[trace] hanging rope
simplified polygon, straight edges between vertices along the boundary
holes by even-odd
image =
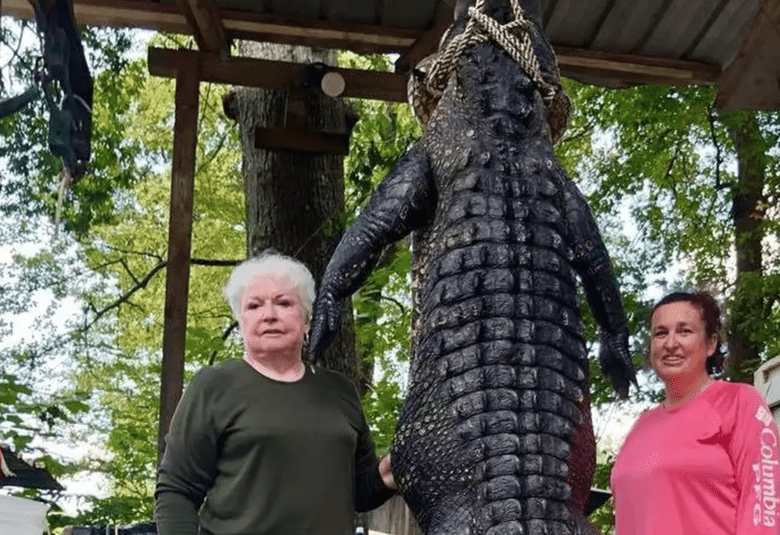
[[[468,9],[469,19],[463,32],[451,39],[443,49],[441,45],[438,54],[427,58],[417,65],[416,72],[411,75],[409,83],[409,92],[410,104],[421,123],[425,125],[447,86],[460,58],[468,47],[493,41],[504,49],[511,58],[518,63],[528,75],[539,91],[548,110],[548,116],[553,142],[557,141],[565,128],[570,110],[569,100],[560,84],[560,77],[556,64],[553,72],[546,75],[542,72],[532,44],[533,24],[526,16],[518,0],[511,0],[513,20],[503,25],[485,13],[485,0],[477,0],[476,4]],[[442,43],[447,42],[449,31],[442,37]]]

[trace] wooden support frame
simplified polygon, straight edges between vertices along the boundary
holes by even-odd
[[[165,447],[165,438],[174,412],[183,391],[183,379],[186,333],[193,211],[194,182],[197,136],[200,76],[198,63],[186,58],[180,63],[176,75],[174,143],[172,166],[172,188],[170,201],[168,258],[167,264],[160,402],[160,409],[158,433],[158,464],[162,459]]]
[[[227,42],[225,35],[225,29],[222,20],[216,7],[212,0],[178,0],[179,7],[191,28],[200,49],[206,51],[217,52],[226,48]]]
[[[586,77],[613,81],[617,84],[661,83],[675,86],[697,84],[714,84],[721,74],[721,66],[699,62],[648,57],[628,54],[620,54],[557,46],[555,50],[562,76],[574,78]]]
[[[175,77],[179,66],[182,62],[195,63],[199,66],[202,81],[253,87],[287,87],[300,84],[302,72],[307,65],[296,63],[245,58],[225,58],[215,54],[193,51],[150,48],[148,52],[148,64],[151,75],[166,77]],[[376,99],[394,102],[406,102],[406,78],[401,74],[352,69],[328,68],[344,76],[345,84],[344,97]]]
[[[218,11],[211,0],[209,7],[200,0],[176,0],[181,4],[186,4],[196,22],[189,23],[176,5],[136,0],[74,0],[74,11],[80,24],[101,24],[146,27],[163,31],[189,34],[201,32],[201,47],[212,51],[221,50],[227,35],[231,37],[287,44],[350,50],[361,53],[400,52],[402,56],[396,70],[402,72],[433,51],[446,28],[449,17],[442,18],[433,29],[426,32],[359,24],[329,22],[320,20],[273,16],[227,10]],[[703,63],[612,53],[565,47],[555,47],[562,75],[614,86],[641,83],[666,83],[681,85],[700,83],[709,84],[718,80],[721,67]],[[360,95],[347,95],[365,98],[377,98],[400,102],[400,83],[395,80],[385,92],[388,81],[384,72],[371,81],[362,73],[356,87],[364,86]],[[4,12],[16,16],[34,17],[29,0],[4,0]],[[210,36],[209,24],[219,20],[223,23],[223,34],[218,30]],[[262,84],[231,81],[222,82],[257,86]]]
[[[343,133],[317,132],[311,131],[304,127],[296,127],[288,125],[285,127],[269,128],[256,127],[254,145],[258,148],[280,151],[310,152],[332,154],[339,154],[345,157],[349,152],[349,134]]]
[[[426,32],[351,23],[338,23],[313,19],[274,16],[220,9],[217,14],[207,8],[200,10],[204,22],[210,17],[219,18],[224,26],[224,32],[231,37],[237,38],[325,48],[350,50],[360,53],[376,53],[397,52],[402,54],[397,71],[401,72],[435,50],[439,39],[446,29],[448,17],[442,18],[436,26]],[[720,74],[720,67],[705,63],[594,51],[587,49],[555,46],[562,75],[614,86],[638,83],[670,83],[674,85],[715,82]],[[135,0],[74,0],[74,11],[79,24],[111,25],[144,27],[169,32],[191,34],[195,31],[175,4]],[[35,15],[28,0],[2,0],[5,14],[31,18]],[[365,85],[381,88],[389,80],[381,76],[388,73],[379,73],[373,83],[361,75]],[[402,101],[399,97],[398,82],[392,82],[390,101]],[[203,0],[176,0],[192,6],[201,6]],[[363,98],[382,98],[381,91],[367,90],[370,95]],[[218,38],[208,48],[220,46]],[[765,0],[772,4],[778,0]]]
[[[720,66],[696,62],[678,61],[605,53],[597,53],[568,48],[559,48],[558,59],[562,75],[575,78],[591,76],[612,80],[615,84],[662,83],[679,86],[694,84],[714,84],[721,74]],[[200,64],[203,81],[255,87],[286,86],[298,83],[305,66],[301,64],[245,58],[224,58],[217,55],[193,51],[153,48],[148,51],[148,61],[150,74],[174,78],[178,63],[188,57],[193,57]],[[378,99],[393,102],[406,102],[406,78],[401,74],[352,69],[332,68],[343,76],[347,85],[343,97]]]

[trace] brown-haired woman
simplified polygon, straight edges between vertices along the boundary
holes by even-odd
[[[665,386],[665,398],[660,405],[642,414],[628,435],[619,453],[612,473],[611,484],[615,502],[617,535],[744,535],[748,534],[773,535],[780,533],[780,482],[777,428],[761,395],[749,385],[714,380],[711,375],[721,370],[723,359],[720,312],[716,302],[709,294],[677,292],[666,296],[654,307],[651,318],[650,364]]]

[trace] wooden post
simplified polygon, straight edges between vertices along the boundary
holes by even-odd
[[[412,515],[410,510],[400,495],[395,495],[383,505],[367,514],[368,518],[368,524],[367,526],[369,535],[376,532],[393,535],[422,535],[422,531]]]
[[[186,61],[179,65],[176,77],[174,142],[172,168],[172,185],[169,221],[169,239],[164,320],[163,347],[158,438],[158,465],[161,460],[165,447],[165,439],[171,419],[182,393],[190,260],[191,246],[193,197],[199,97],[200,69],[198,61]]]

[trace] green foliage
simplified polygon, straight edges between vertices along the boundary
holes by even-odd
[[[84,33],[94,81],[94,94],[99,96],[93,104],[92,158],[87,175],[71,188],[70,201],[63,216],[64,227],[78,235],[84,235],[92,224],[113,221],[117,189],[129,188],[136,179],[147,172],[143,163],[137,159],[141,148],[122,136],[121,123],[132,121],[132,111],[129,107],[131,95],[137,93],[144,66],[137,62],[134,69],[128,67],[127,55],[133,41],[128,31],[97,29],[86,29]],[[0,175],[0,191],[9,200],[1,206],[4,214],[24,217],[44,215],[54,218],[61,179],[62,163],[49,152],[47,139],[49,113],[43,97],[18,113],[0,121],[0,160],[6,160],[8,172]],[[34,66],[40,51],[20,43],[19,61],[13,65],[16,78],[28,84],[32,83]]]
[[[173,114],[173,81],[149,77],[144,60],[129,60],[123,32],[94,37],[103,47],[96,55],[92,164],[88,173],[74,186],[65,202],[63,237],[48,247],[16,254],[11,262],[1,264],[0,278],[15,282],[0,294],[0,312],[19,314],[33,309],[36,301],[49,305],[36,319],[37,333],[0,352],[4,398],[0,402],[0,428],[4,441],[15,440],[18,449],[29,448],[34,436],[71,444],[76,456],[82,456],[85,444],[92,442],[99,454],[80,460],[64,460],[54,475],[101,474],[109,481],[109,495],[103,498],[85,497],[81,505],[90,509],[72,517],[59,510],[49,516],[52,525],[138,522],[150,520],[155,471],[165,265],[167,242]],[[194,259],[235,261],[244,257],[244,207],[240,169],[240,151],[236,129],[221,114],[221,96],[228,88],[202,84],[194,209],[193,252]],[[26,218],[54,215],[59,162],[49,162],[44,145],[46,122],[33,112],[1,123],[0,157],[10,162],[10,171],[0,179],[3,194],[13,194],[4,212],[21,223],[19,232],[4,231],[3,245],[21,244],[42,232],[27,228]],[[231,265],[199,265],[191,268],[187,374],[206,364],[218,352],[221,359],[235,354],[234,344],[221,340],[232,319],[220,291]],[[19,145],[26,138],[39,141]]]
[[[112,282],[105,291],[84,296],[94,318],[106,311],[84,336],[85,351],[75,356],[80,364],[76,382],[88,386],[104,412],[106,440],[103,446],[114,455],[94,463],[93,469],[109,475],[113,487],[110,497],[91,500],[92,510],[83,520],[93,523],[125,523],[150,520],[156,453],[160,366],[159,359],[163,325],[164,269],[159,269],[167,248],[167,204],[170,188],[169,169],[154,165],[160,171],[146,174],[116,208],[116,222],[91,226],[91,241],[82,245],[85,263]],[[243,257],[245,244],[243,230],[244,208],[239,170],[240,155],[236,133],[221,116],[220,98],[226,88],[202,86],[195,191],[192,258],[212,260],[237,260]],[[195,265],[191,269],[187,342],[188,373],[206,365],[217,351],[222,358],[236,353],[225,351],[221,334],[233,321],[220,291],[231,266]],[[145,77],[142,89],[133,99],[134,121],[128,122],[122,136],[162,157],[170,151],[174,85],[169,81]],[[130,294],[130,298],[113,309],[114,304]]]
[[[15,449],[20,449],[27,445],[32,437],[23,433],[30,430],[25,423],[22,415],[26,412],[22,406],[24,397],[29,395],[33,392],[27,385],[19,383],[16,376],[2,372],[0,375],[0,429],[7,429],[4,439],[13,441]]]
[[[349,104],[359,119],[352,132],[349,155],[345,158],[345,167],[347,212],[352,215],[363,206],[380,182],[413,144],[422,136],[422,128],[407,105],[365,100],[351,100]],[[390,70],[390,63],[387,57],[381,56],[358,56],[352,53],[342,52],[338,56],[340,66],[358,69]]]
[[[374,370],[374,382],[363,401],[367,419],[372,423],[375,442],[379,451],[386,451],[392,440],[404,394],[400,383],[403,379],[404,363],[408,360],[411,311],[409,280],[412,257],[406,240],[387,248],[377,267],[353,298],[357,352],[369,368]],[[346,214],[343,223],[348,223],[358,214],[378,185],[422,134],[422,129],[407,105],[393,104],[376,101],[354,100],[349,103],[359,120],[352,131],[349,155],[345,159]],[[382,70],[390,70],[391,64],[386,56],[358,56],[352,53],[344,52],[339,54],[339,65],[343,67]]]
[[[589,520],[600,530],[606,535],[614,533],[614,510],[611,498],[598,508],[589,516]],[[615,458],[614,454],[606,454],[603,459],[597,462],[596,470],[594,476],[593,487],[598,489],[605,490],[611,489],[610,482],[611,472],[614,466]]]

